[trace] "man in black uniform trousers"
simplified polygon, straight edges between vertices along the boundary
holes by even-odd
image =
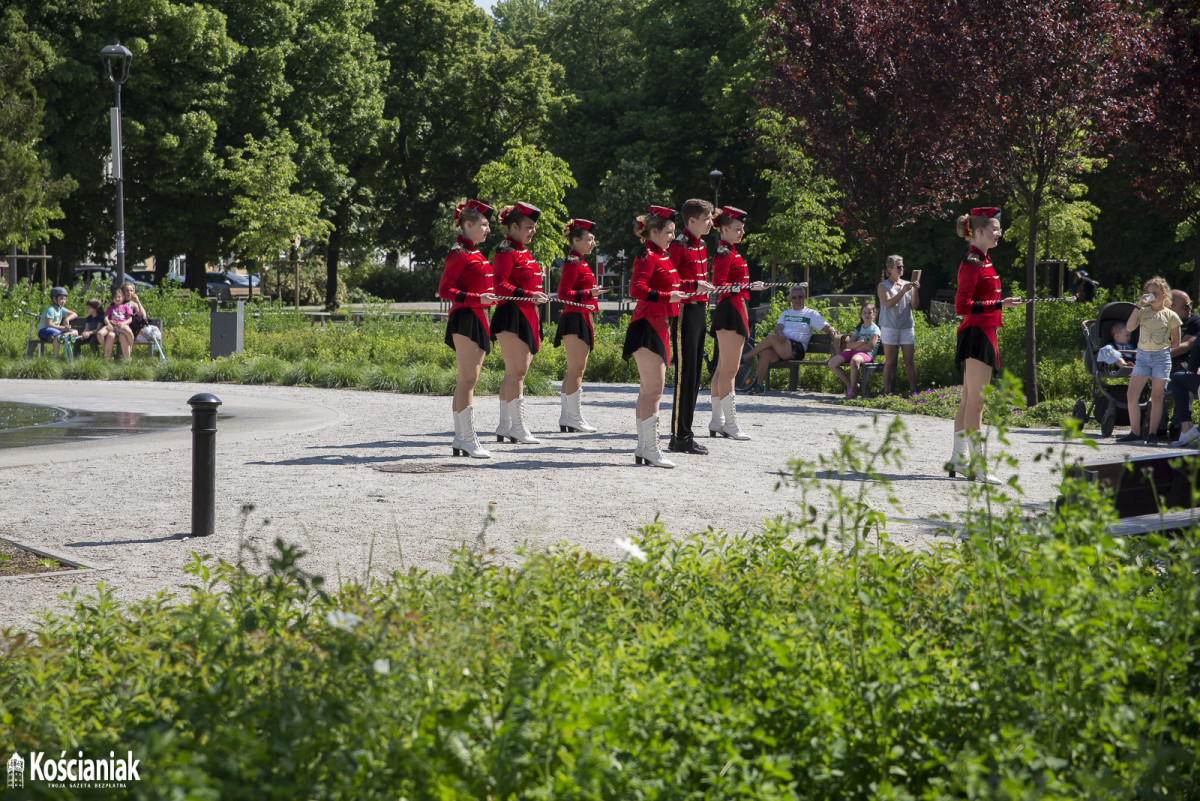
[[[695,441],[692,430],[693,419],[701,378],[701,366],[705,344],[708,296],[713,287],[707,280],[708,260],[703,237],[712,230],[713,206],[705,200],[688,199],[679,212],[685,226],[668,249],[669,256],[681,280],[683,291],[693,293],[680,304],[679,315],[670,318],[672,345],[675,354],[676,377],[669,450],[678,453],[707,454],[707,448]]]

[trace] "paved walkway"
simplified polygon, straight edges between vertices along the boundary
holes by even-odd
[[[57,596],[77,586],[83,592],[102,580],[123,600],[147,597],[164,588],[177,593],[192,579],[181,571],[192,550],[235,561],[242,539],[265,551],[277,536],[307,549],[307,568],[333,583],[412,568],[443,570],[453,549],[476,540],[491,501],[498,517],[487,530],[486,542],[504,562],[518,562],[519,551],[564,542],[616,558],[615,540],[658,518],[674,534],[721,528],[733,533],[754,532],[767,517],[798,513],[799,487],[777,488],[779,472],[793,456],[811,459],[835,452],[838,430],[878,443],[886,421],[872,427],[873,413],[827,402],[827,396],[781,393],[739,399],[740,421],[754,439],[749,442],[704,438],[711,455],[679,457],[676,470],[633,466],[635,386],[611,385],[585,388],[585,414],[601,431],[593,436],[557,433],[558,399],[529,397],[526,412],[543,446],[489,445],[495,457],[489,460],[452,459],[450,398],[304,388],[122,382],[17,381],[0,381],[0,400],[34,401],[79,409],[117,409],[172,416],[189,413],[185,400],[199,392],[212,392],[223,400],[218,438],[216,534],[208,539],[190,537],[190,431],[186,429],[44,448],[0,449],[0,536],[60,552],[100,570],[0,581],[0,626],[30,626],[40,608],[63,605]],[[951,421],[914,416],[904,418],[913,444],[902,469],[883,468],[904,508],[888,528],[894,540],[918,549],[942,539],[938,517],[964,508],[964,480],[949,480],[942,468],[951,440]],[[1024,503],[1037,512],[1054,500],[1056,479],[1048,463],[1032,459],[1059,440],[1052,430],[1013,431],[1011,451],[1020,458]],[[477,399],[478,428],[489,432],[496,424],[497,400]],[[832,508],[821,485],[838,479],[829,475],[810,489],[819,508]],[[698,430],[706,431],[708,399],[704,393],[697,416]],[[870,497],[883,508],[882,489],[871,486]],[[1072,444],[1072,455],[1089,452]],[[1109,456],[1117,446],[1100,446]]]

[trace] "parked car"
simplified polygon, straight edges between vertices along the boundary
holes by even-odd
[[[139,270],[131,270],[126,274],[138,280],[153,284],[155,283],[156,275],[153,270]],[[177,274],[167,273],[164,278],[166,285],[180,286],[183,282],[183,278]]]
[[[115,270],[97,265],[84,265],[74,269],[74,283],[86,289],[96,287],[96,291],[111,289],[117,278],[117,274]],[[126,272],[126,280],[140,289],[153,288],[152,284],[134,277],[133,272]]]
[[[208,296],[220,300],[231,300],[233,296],[232,289],[240,290],[240,295],[244,297],[247,289],[251,295],[261,295],[261,290],[256,287],[250,287],[244,276],[240,276],[226,272],[206,272],[206,280]]]

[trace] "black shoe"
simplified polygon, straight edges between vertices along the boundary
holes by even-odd
[[[1116,439],[1116,442],[1121,443],[1127,443],[1140,442],[1144,439],[1141,434],[1136,434],[1131,432]]]
[[[668,450],[672,452],[699,455],[708,455],[708,449],[698,443],[693,439],[689,439],[685,441],[678,440],[674,437],[671,437],[668,445]]]

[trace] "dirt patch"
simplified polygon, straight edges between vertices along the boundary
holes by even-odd
[[[73,571],[78,569],[72,566],[66,565],[52,558],[45,557],[20,547],[4,539],[0,539],[0,576],[15,576],[54,572]]]

